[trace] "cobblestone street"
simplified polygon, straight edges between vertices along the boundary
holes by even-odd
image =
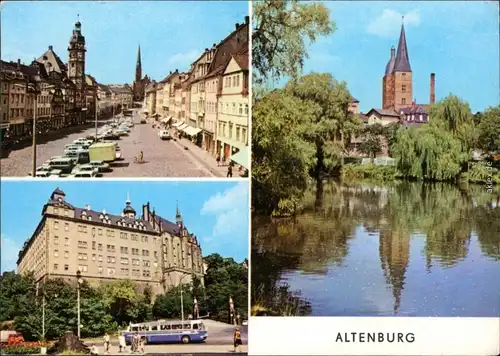
[[[183,145],[173,141],[161,141],[157,134],[157,130],[153,128],[151,124],[139,124],[140,119],[139,114],[134,113],[134,120],[135,125],[128,136],[124,136],[118,142],[122,152],[123,160],[112,163],[113,171],[103,175],[105,177],[225,177],[224,170],[217,167],[214,159],[210,157],[205,157],[205,152],[191,152],[200,148],[195,146],[191,147],[185,139]],[[29,175],[31,168],[32,150],[30,146],[17,150],[11,151],[7,158],[1,158],[1,176],[9,176],[24,177]],[[64,145],[71,143],[77,138],[95,134],[95,128],[89,128],[83,131],[69,134],[59,139],[37,145],[37,166],[54,156],[62,155]],[[143,150],[145,163],[141,164],[133,163],[134,157]],[[188,146],[189,150],[183,147]]]

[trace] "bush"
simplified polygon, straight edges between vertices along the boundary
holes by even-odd
[[[486,162],[476,162],[469,166],[468,172],[462,174],[460,179],[468,181],[472,183],[487,183],[500,184],[500,170],[494,167],[492,163]]]
[[[272,216],[275,217],[289,217],[294,215],[297,210],[298,206],[298,202],[294,199],[293,198],[291,199],[281,199],[278,204],[278,207],[272,212]]]
[[[386,166],[369,164],[365,165],[358,165],[348,164],[343,167],[343,175],[344,179],[351,180],[371,179],[381,181],[393,181],[398,178],[399,174],[395,166]]]

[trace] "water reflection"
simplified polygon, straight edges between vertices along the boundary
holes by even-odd
[[[437,316],[500,316],[500,205],[500,195],[487,193],[482,187],[459,188],[443,184],[403,183],[384,187],[361,185],[342,186],[332,182],[320,185],[305,193],[302,213],[294,219],[270,221],[266,219],[255,218],[252,224],[253,233],[252,270],[252,296],[254,305],[272,315],[396,315]]]

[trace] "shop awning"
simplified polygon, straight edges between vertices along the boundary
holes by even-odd
[[[202,129],[191,127],[192,126],[188,126],[184,128],[183,131],[190,136],[195,136],[202,131],[200,130]]]
[[[166,124],[167,123],[173,118],[170,116],[168,117],[166,117],[161,120],[161,122]]]
[[[176,128],[182,131],[184,131],[184,130],[188,125],[184,123],[183,123]]]
[[[156,113],[151,116],[156,117],[160,116],[160,114],[158,113]]]
[[[177,122],[172,125],[172,126],[176,128],[177,128],[185,123],[182,122]]]
[[[237,153],[233,154],[230,159],[236,163],[246,168],[247,169],[249,169],[249,152],[248,147],[245,147],[241,149]]]

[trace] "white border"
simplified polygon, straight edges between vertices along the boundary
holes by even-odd
[[[165,182],[172,181],[180,183],[185,182],[200,182],[204,183],[215,182],[224,182],[224,183],[249,181],[249,178],[236,177],[232,178],[220,177],[139,177],[112,177],[90,178],[51,178],[15,177],[6,176],[4,177],[0,177],[0,181],[13,181],[36,182],[73,182],[78,181],[91,183],[104,182],[129,181],[140,182],[152,181]]]
[[[500,355],[500,318],[419,318],[395,317],[251,317],[250,324],[252,332],[249,344],[249,354],[254,355],[413,355]],[[377,333],[377,339],[379,333],[403,333],[403,341],[407,334],[414,334],[414,342],[367,342],[367,336],[364,337],[364,342],[346,342],[346,332],[351,340],[353,332],[360,333]],[[336,341],[339,334],[343,337],[343,342]]]

